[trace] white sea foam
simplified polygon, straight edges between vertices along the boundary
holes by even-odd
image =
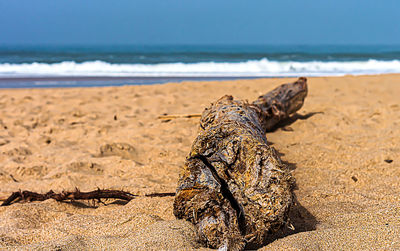
[[[329,62],[312,61],[308,62],[299,62],[289,61],[285,62],[271,61],[267,59],[260,60],[252,60],[244,62],[230,63],[211,62],[191,63],[140,64],[113,64],[101,61],[92,61],[80,63],[72,62],[71,61],[51,64],[41,63],[19,64],[10,64],[6,63],[0,64],[0,77],[45,76],[128,76],[137,77],[141,76],[146,77],[173,77],[177,76],[186,77],[240,77],[267,76],[333,76],[349,74],[357,75],[364,74],[373,74],[400,73],[400,60],[380,61],[371,59],[367,61]]]

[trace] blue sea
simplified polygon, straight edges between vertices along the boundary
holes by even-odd
[[[97,86],[106,86],[136,84],[149,84],[188,80],[209,80],[268,77],[329,76],[400,73],[400,46],[379,45],[369,46],[335,46],[331,45],[309,46],[278,45],[272,46],[146,46],[122,46],[0,46],[0,88],[10,88]]]

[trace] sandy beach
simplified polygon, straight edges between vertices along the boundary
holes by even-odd
[[[96,189],[119,189],[141,195],[157,192],[175,192],[178,176],[197,132],[199,118],[178,118],[167,121],[158,119],[161,114],[198,114],[213,101],[226,94],[251,101],[282,83],[293,82],[294,78],[237,80],[213,82],[187,82],[142,86],[36,89],[0,89],[0,198],[4,199],[14,191],[27,190],[38,192],[72,190],[90,191]],[[295,229],[285,229],[271,236],[271,241],[262,250],[321,250],[400,249],[400,75],[373,75],[368,76],[320,77],[308,78],[309,94],[302,109],[288,123],[284,130],[279,129],[266,135],[269,142],[293,172],[296,182],[296,202],[289,215]],[[89,201],[59,202],[48,200],[43,202],[19,203],[0,208],[0,249],[54,249],[61,250],[84,249],[124,249],[137,250],[154,249],[185,250],[201,248],[197,242],[194,228],[190,223],[175,219],[172,210],[173,197],[154,198],[138,197],[127,203],[111,200],[102,204]],[[108,151],[110,146],[123,146],[119,151]]]

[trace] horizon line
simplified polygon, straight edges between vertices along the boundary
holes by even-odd
[[[185,43],[151,43],[0,43],[0,47],[24,46],[28,47],[33,46],[95,46],[140,46],[158,47],[168,46],[183,46],[181,47],[190,46],[228,46],[226,47],[235,46],[400,46],[400,43],[296,43],[253,43],[255,44],[247,43],[230,43]]]

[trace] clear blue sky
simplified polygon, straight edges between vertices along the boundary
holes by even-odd
[[[108,0],[0,0],[0,44],[160,44],[326,44],[400,44],[400,0],[270,0]]]

